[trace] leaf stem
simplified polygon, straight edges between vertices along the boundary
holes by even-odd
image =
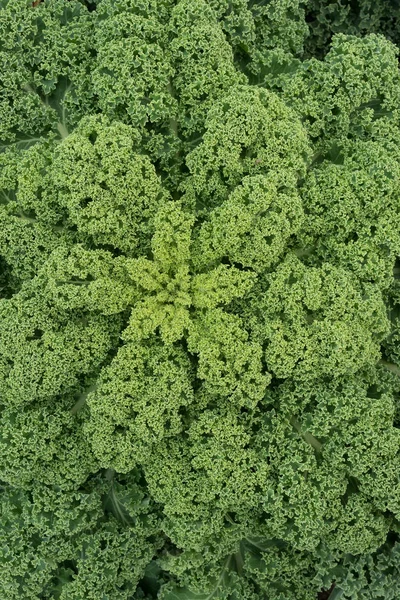
[[[313,435],[308,432],[305,432],[302,430],[300,422],[294,417],[292,417],[290,421],[293,427],[298,431],[305,441],[309,444],[319,453],[322,451],[323,445],[323,444],[316,439]]]
[[[82,393],[79,397],[75,404],[70,411],[73,415],[80,411],[86,402],[88,395],[96,389],[98,385],[97,381],[96,383],[93,384]]]
[[[388,370],[392,372],[396,375],[400,377],[400,367],[392,363],[382,360],[378,362],[380,364],[386,368]]]
[[[60,134],[61,138],[64,139],[67,137],[68,137],[69,133],[66,127],[60,122],[58,122],[57,125],[57,129]]]
[[[43,100],[43,99],[38,92],[33,89],[28,83],[27,83],[22,86],[22,87],[25,91],[31,94],[37,95],[40,100],[40,101],[45,108],[48,108],[49,106],[48,102]],[[58,121],[57,124],[57,129],[59,133],[62,140],[68,137],[69,133],[67,128],[66,127],[62,122]]]

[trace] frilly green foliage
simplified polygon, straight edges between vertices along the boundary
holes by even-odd
[[[194,259],[201,268],[226,257],[232,262],[252,269],[257,273],[261,273],[278,263],[291,237],[299,231],[304,219],[302,201],[296,189],[280,188],[273,176],[257,175],[245,176],[242,181],[222,204],[210,212],[207,219],[201,226],[196,242]]]
[[[309,262],[324,260],[331,261],[354,272],[360,280],[376,282],[383,288],[391,284],[393,277],[393,263],[400,252],[396,221],[400,206],[398,184],[400,176],[399,163],[397,157],[375,140],[361,141],[357,140],[348,143],[338,150],[337,158],[333,161],[325,160],[311,171],[305,182],[302,193],[303,204],[306,216],[300,236],[302,246],[310,249]]]
[[[56,402],[35,402],[21,410],[19,407],[2,406],[2,434],[0,442],[1,470],[1,480],[17,487],[29,490],[33,483],[39,484],[54,485],[61,489],[74,489],[77,483],[82,485],[90,474],[98,470],[99,464],[93,454],[88,440],[83,432],[84,416],[80,413],[75,415],[72,410],[77,400],[78,394],[69,393],[59,397]]]
[[[309,26],[309,33],[305,46],[307,53],[320,57],[325,54],[332,35],[342,33],[354,35],[364,35],[375,32],[383,34],[389,39],[397,43],[399,38],[399,25],[400,5],[399,0],[387,0],[383,2],[377,2],[373,0],[358,0],[352,3],[345,0],[330,1],[320,0],[308,0],[307,5],[307,19]]]
[[[55,0],[37,5],[32,11],[32,3],[25,0],[1,0],[0,11],[1,46],[0,51],[2,93],[0,103],[0,151],[14,143],[17,148],[25,148],[36,142],[42,135],[53,131],[64,137],[85,113],[92,109],[92,93],[90,79],[90,67],[93,31],[90,15],[83,5],[76,0],[67,3],[63,0]]]
[[[166,343],[177,342],[191,326],[192,321],[198,319],[206,309],[213,309],[222,304],[228,304],[234,299],[245,295],[256,281],[256,273],[242,271],[234,266],[221,264],[205,273],[194,273],[190,265],[191,230],[195,218],[186,214],[178,203],[171,202],[158,212],[156,220],[156,230],[152,240],[153,261],[145,259],[133,259],[127,261],[127,268],[130,277],[144,296],[133,308],[128,326],[123,335],[123,340],[138,340],[149,337],[159,326],[162,340]]]
[[[341,34],[337,34],[333,39],[328,53],[323,61],[312,58],[300,64],[294,74],[288,75],[283,85],[283,96],[301,117],[310,136],[324,152],[329,151],[329,144],[350,138],[368,139],[373,124],[377,119],[393,117],[396,122],[398,118],[399,88],[400,75],[398,69],[397,48],[381,35],[372,34],[364,38]]]
[[[94,452],[103,467],[114,467],[118,472],[127,473],[137,465],[145,463],[156,446],[165,438],[179,436],[184,428],[182,411],[193,401],[193,391],[191,383],[191,364],[183,349],[165,346],[157,340],[153,340],[145,345],[131,343],[120,348],[116,356],[98,380],[96,390],[90,393],[87,400],[90,416],[84,426],[86,435],[91,441]]]
[[[1,196],[0,215],[1,230],[0,237],[1,254],[5,259],[12,273],[15,287],[19,287],[23,281],[28,280],[35,276],[51,252],[62,243],[66,245],[73,244],[75,237],[74,232],[62,226],[64,217],[54,198],[53,188],[47,170],[53,159],[54,141],[40,141],[22,153],[14,148],[0,155],[1,172],[0,179]]]
[[[334,584],[333,600],[396,600],[399,596],[400,490],[400,134],[398,45],[397,1],[326,2],[321,0],[0,0],[0,597],[9,600],[313,600]]]
[[[154,503],[149,499],[140,483],[140,477],[133,473],[123,480],[102,475],[90,481],[80,490],[64,492],[54,487],[34,484],[29,492],[3,486],[0,514],[2,548],[1,552],[2,572],[0,587],[2,595],[12,600],[23,597],[34,600],[45,597],[63,600],[97,599],[103,596],[123,600],[131,599],[139,579],[143,574],[154,553],[161,545],[163,540]]]
[[[364,366],[376,362],[380,356],[380,343],[389,332],[389,324],[381,292],[372,284],[359,282],[350,272],[325,262],[318,267],[309,267],[293,254],[288,254],[279,266],[253,289],[250,296],[236,305],[243,316],[247,328],[251,329],[254,339],[264,345],[266,363],[274,375],[280,379],[291,377],[298,379],[310,379],[328,376],[334,372],[337,376],[354,374]]]
[[[246,82],[246,78],[238,73],[233,60],[232,49],[225,37],[222,27],[216,18],[211,6],[203,0],[182,0],[173,8],[169,22],[170,38],[169,49],[174,70],[173,87],[174,95],[179,98],[177,122],[178,128],[186,135],[203,133],[204,125],[209,110],[219,98],[224,97],[231,87]]]
[[[223,100],[215,103],[208,113],[202,142],[187,155],[186,162],[190,174],[182,184],[185,201],[201,214],[208,208],[220,205],[246,175],[273,174],[279,184],[286,187],[296,187],[299,178],[305,175],[307,162],[311,152],[305,131],[296,115],[275,95],[265,90],[247,86],[238,86],[227,93]]]
[[[170,113],[176,113],[176,102],[168,90],[168,84],[173,73],[173,69],[168,51],[168,32],[165,28],[169,18],[168,5],[173,3],[153,0],[137,1],[131,0],[127,2],[108,0],[102,0],[94,14],[94,44],[97,51],[95,60],[92,64],[93,68],[92,78],[93,90],[98,98],[98,105],[102,112],[112,119],[122,120],[142,129],[148,123],[162,123],[168,121]]]
[[[92,239],[94,244],[115,248],[129,255],[138,249],[142,252],[147,250],[146,245],[154,227],[154,219],[157,208],[166,198],[166,192],[162,189],[160,181],[149,158],[140,153],[137,148],[139,137],[135,129],[118,123],[112,124],[106,119],[92,118],[82,120],[74,132],[59,145],[49,170],[49,177],[56,201],[67,214],[67,223],[69,227],[76,228],[79,237],[87,242]]]
[[[74,390],[87,377],[97,372],[105,361],[117,342],[121,327],[121,320],[99,314],[80,311],[63,310],[51,301],[51,295],[46,294],[45,281],[39,276],[26,284],[13,298],[0,300],[1,329],[0,338],[0,363],[1,381],[0,385],[2,402],[8,406],[22,406],[35,401],[47,401],[65,392]]]

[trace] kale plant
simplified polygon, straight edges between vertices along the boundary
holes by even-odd
[[[295,0],[0,0],[0,598],[9,600],[315,600],[320,590],[332,590],[330,600],[398,600],[400,593],[400,142],[399,1]]]

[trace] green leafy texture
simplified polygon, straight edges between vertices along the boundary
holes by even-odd
[[[22,411],[14,407],[2,407],[1,416],[0,458],[1,462],[0,476],[2,480],[18,488],[29,489],[33,483],[59,486],[60,489],[71,489],[84,482],[91,473],[96,472],[99,466],[92,454],[91,447],[82,430],[83,419],[81,415],[72,415],[71,411],[76,397],[68,395],[46,403],[32,403]]]
[[[161,568],[157,561],[154,558],[146,567],[144,575],[140,581],[132,600],[154,599],[157,595],[163,582],[163,573]]]
[[[296,54],[302,54],[304,41],[307,36],[308,31],[308,27],[305,21],[304,4],[303,0],[272,0],[266,2],[262,0],[250,0],[249,6],[254,18],[256,34],[255,47],[261,55],[272,49],[280,48],[286,52]]]
[[[186,162],[190,175],[181,186],[185,194],[185,200],[192,209],[206,213],[212,208],[221,204],[246,175],[256,175],[274,172],[278,183],[289,188],[296,186],[298,178],[304,175],[310,151],[305,131],[294,114],[275,94],[247,86],[237,86],[222,99],[215,103],[208,113],[206,121],[206,131],[200,144],[187,155]]]
[[[233,62],[232,49],[225,37],[222,29],[209,3],[202,0],[180,0],[172,11],[169,23],[170,40],[169,49],[174,70],[173,85],[173,92],[178,100],[178,106],[177,127],[186,135],[203,132],[205,121],[209,110],[217,100],[226,94],[233,86],[246,83],[246,78],[238,73]]]
[[[0,388],[3,403],[10,406],[20,406],[35,401],[45,401],[56,395],[75,389],[83,377],[97,371],[117,342],[121,326],[120,318],[91,314],[76,310],[72,311],[62,310],[51,302],[51,297],[46,292],[46,278],[41,275],[26,284],[13,298],[0,300],[1,327],[0,332]]]
[[[241,44],[237,59],[238,65],[247,75],[251,84],[255,85],[264,84],[271,90],[279,89],[289,75],[295,72],[300,64],[299,58],[303,55],[304,43],[308,35],[308,26],[305,20],[304,6],[306,2],[302,0],[270,0],[266,2],[262,0],[253,0],[248,3],[254,21],[255,39]]]
[[[201,266],[227,257],[233,263],[252,268],[257,272],[263,272],[278,262],[292,236],[298,232],[303,222],[302,202],[296,191],[288,189],[280,189],[271,175],[267,176],[261,175],[245,176],[242,182],[219,207],[210,212],[208,219],[201,226],[194,248],[194,260]]]
[[[391,522],[390,514],[398,515],[398,474],[400,455],[400,443],[399,430],[393,426],[395,406],[393,395],[375,384],[368,387],[362,378],[329,384],[314,383],[312,388],[306,384],[294,385],[288,380],[276,393],[275,398],[281,410],[293,415],[299,414],[299,420],[291,418],[291,423],[316,455],[318,467],[306,474],[307,484],[315,486],[324,493],[319,508],[327,512],[320,523],[320,536],[331,547],[345,553],[355,554],[372,551],[384,541]],[[292,486],[291,495],[296,493]],[[320,478],[324,474],[325,482]]]
[[[137,300],[137,291],[134,287],[129,276],[125,257],[114,258],[113,254],[106,250],[86,250],[81,244],[75,244],[71,249],[61,246],[51,254],[42,270],[46,277],[46,293],[54,306],[62,311],[75,310],[84,310],[103,315],[114,315],[123,312]]]
[[[144,298],[137,303],[132,310],[128,327],[124,332],[123,339],[127,341],[148,338],[159,326],[162,338],[166,342],[174,342],[181,338],[189,322],[189,313],[188,308],[192,302],[189,293],[190,280],[189,269],[191,230],[194,220],[192,216],[182,211],[180,204],[171,202],[157,212],[156,225],[156,230],[152,240],[153,261],[143,258],[128,260],[127,267],[131,278],[145,294]]]
[[[101,110],[112,119],[118,119],[135,126],[141,133],[144,147],[158,163],[166,185],[173,191],[182,179],[181,171],[185,156],[184,147],[191,148],[203,131],[207,112],[217,97],[237,83],[244,83],[247,79],[235,69],[232,50],[212,10],[206,2],[195,2],[188,0],[177,2],[151,0],[143,2],[112,2],[107,0],[100,3],[94,19],[95,43],[97,54],[92,76],[93,85]],[[192,139],[184,139],[183,135],[191,135]]]
[[[52,163],[56,145],[52,135],[46,140],[39,142],[30,148],[22,151],[10,148],[7,152],[1,155],[1,185],[3,200],[3,204],[16,213],[19,211],[31,217],[32,221],[36,220],[49,227],[53,226],[62,225],[63,214],[54,197],[51,178],[49,174],[49,168]]]
[[[5,261],[3,257],[0,256],[0,298],[8,298],[12,296],[18,286],[17,282],[14,278],[9,267]]]
[[[79,491],[65,493],[43,486],[33,486],[30,493],[3,487],[0,510],[2,551],[0,559],[2,564],[1,592],[12,600],[23,597],[35,600],[43,597],[78,600],[83,597],[94,600],[103,596],[123,600],[130,599],[154,552],[162,545],[154,507],[132,474],[126,481],[118,482],[102,480],[95,481]],[[129,516],[129,525],[115,516],[108,502],[111,495],[115,504]]]
[[[191,231],[194,221],[194,217],[183,211],[179,202],[171,203],[158,211],[156,221],[156,230],[152,240],[152,249],[154,260],[163,266],[166,272],[168,272],[177,265],[185,264],[190,259],[190,253]]]
[[[254,47],[257,33],[256,32],[255,19],[247,0],[210,0],[208,3],[213,9],[222,28],[233,50],[236,63],[247,55]]]
[[[190,325],[187,341],[189,351],[198,355],[197,377],[204,381],[204,391],[214,397],[228,398],[230,403],[249,408],[255,408],[258,402],[262,400],[271,378],[263,364],[263,353],[261,344],[254,342],[250,342],[248,334],[243,327],[241,320],[238,316],[225,313],[222,309],[214,309],[206,312],[204,316],[200,316]]]
[[[302,247],[311,249],[309,261],[315,263],[325,260],[352,270],[360,280],[376,282],[383,289],[391,284],[395,258],[400,253],[399,200],[398,184],[400,176],[398,162],[380,143],[371,141],[356,141],[348,145],[344,151],[339,165],[326,160],[311,170],[302,189],[302,197],[306,218],[299,237]]]
[[[11,268],[14,277],[21,281],[29,279],[35,275],[53,250],[62,246],[70,246],[78,240],[88,245],[95,244],[134,255],[149,248],[149,238],[154,228],[155,213],[168,197],[149,159],[135,150],[139,138],[137,132],[129,126],[118,123],[111,124],[106,118],[88,117],[80,122],[75,132],[58,145],[51,141],[40,142],[25,152],[11,151],[0,156],[0,218],[2,226],[0,238],[0,251]]]
[[[159,340],[153,339],[144,344],[129,344],[120,348],[116,356],[108,367],[103,370],[97,384],[97,389],[88,395],[87,402],[90,413],[89,418],[84,425],[84,430],[91,444],[95,455],[103,467],[111,467],[125,474],[137,465],[145,462],[152,456],[153,448],[159,444],[163,438],[178,436],[183,430],[182,410],[193,401],[192,371],[189,359],[180,348],[164,346]]]
[[[399,33],[398,20],[400,8],[398,0],[375,1],[371,0],[359,0],[355,3],[349,3],[342,0],[326,2],[325,0],[310,0],[307,4],[307,20],[310,32],[305,47],[308,55],[319,57],[323,56],[329,49],[330,40],[332,35],[339,33],[363,36],[370,33],[381,33],[396,43],[399,39]]]
[[[168,1],[144,0],[139,2],[132,0],[126,2],[110,0],[102,0],[95,12],[94,25],[94,34],[97,53],[92,74],[93,88],[98,98],[99,108],[112,119],[121,120],[131,124],[144,132],[145,125],[156,123],[161,125],[168,123],[170,116],[177,113],[177,103],[170,93],[168,86],[174,73],[168,50],[168,31],[166,27]]]
[[[336,463],[325,460],[324,447],[319,454],[306,439],[310,438],[303,425],[305,434],[301,435],[287,420],[274,417],[273,413],[268,415],[269,421],[259,431],[259,437],[253,446],[254,451],[262,449],[264,461],[268,463],[268,477],[262,483],[261,496],[257,512],[253,509],[252,521],[247,524],[240,512],[237,518],[247,529],[246,537],[261,536],[272,545],[275,539],[281,540],[294,550],[318,555],[319,544],[324,540],[328,541],[331,552],[339,553],[352,552],[371,552],[383,542],[392,524],[391,518],[374,506],[367,494],[351,492],[352,480],[343,463]],[[279,582],[279,578],[270,575],[271,586]],[[362,444],[362,435],[352,445]],[[384,472],[385,465],[378,463],[377,468]],[[396,495],[390,491],[392,500]]]
[[[252,330],[255,338],[265,344],[265,357],[268,369],[278,378],[292,377],[303,379],[327,376],[351,375],[366,365],[375,363],[380,357],[380,343],[390,331],[384,303],[379,288],[369,283],[363,285],[348,271],[325,262],[320,268],[305,266],[294,254],[288,254],[284,261],[278,266],[275,272],[267,276],[264,282],[252,290],[250,300],[239,303],[245,321]]]
[[[251,271],[244,271],[232,266],[221,264],[205,273],[194,275],[192,279],[192,291],[193,305],[199,309],[212,309],[216,307],[220,304],[229,304],[233,299],[244,296],[252,287],[256,280],[256,274]]]
[[[281,76],[284,81],[287,72],[292,70],[292,65],[301,63],[297,57],[302,56],[304,41],[308,34],[308,27],[305,19],[304,2],[296,0],[270,0],[266,2],[262,1],[232,0],[212,0],[211,4],[216,12],[222,27],[232,47],[237,67],[247,75],[251,84],[267,83],[271,89],[279,88]]]
[[[178,586],[170,583],[163,587],[159,597],[163,600],[238,600],[239,598],[245,600],[256,600],[258,596],[253,587],[246,579],[238,575],[238,568],[237,560],[241,558],[239,553],[229,556],[218,564],[216,569],[207,586],[207,591],[196,591],[192,588]]]
[[[280,49],[287,53],[302,54],[304,41],[308,33],[303,4],[300,0],[271,0],[267,2],[260,0],[211,0],[209,3],[213,8],[229,41],[235,52],[235,57],[237,61],[252,59],[256,54],[265,55],[272,50]]]
[[[331,144],[331,138],[366,138],[373,122],[382,118],[389,118],[394,114],[396,118],[400,94],[400,81],[396,47],[382,36],[370,34],[364,38],[339,34],[333,38],[330,50],[323,62],[313,58],[302,63],[295,73],[288,76],[282,96],[301,118],[311,138],[317,142],[321,141],[322,150],[328,149]],[[326,139],[330,141],[329,145],[323,143]]]
[[[338,598],[345,600],[352,600],[356,598],[362,600],[394,600],[398,597],[399,589],[399,555],[400,547],[397,534],[394,543],[391,538],[375,552],[369,555],[355,556],[345,556],[341,564],[336,570],[336,583],[335,588]]]
[[[133,306],[128,326],[122,336],[125,341],[137,341],[147,338],[159,329],[162,340],[166,343],[173,343],[181,339],[199,310],[212,309],[221,304],[228,304],[235,298],[243,296],[254,284],[256,276],[254,272],[245,272],[231,266],[221,265],[205,273],[195,274],[190,273],[191,237],[194,217],[182,209],[181,202],[170,202],[158,211],[155,223],[156,230],[152,240],[153,262],[145,258],[128,259],[126,263],[131,280],[137,284],[139,291],[145,296]],[[197,311],[192,316],[190,310],[192,306]]]
[[[96,0],[0,0],[0,373],[0,596],[8,599],[89,600],[261,600],[314,600],[318,590],[335,586],[332,596],[355,599],[397,598],[399,513],[400,335],[398,196],[400,148],[398,49],[373,29],[396,39],[398,0],[325,3],[292,1]]]
[[[157,162],[164,181],[171,191],[175,191],[176,183],[182,176],[180,169],[184,158],[180,155],[182,143],[177,130],[178,100],[175,96],[173,85],[174,69],[171,58],[169,24],[170,14],[174,3],[169,0],[118,1],[102,0],[94,12],[94,34],[96,53],[92,71],[92,85],[97,97],[99,109],[112,120],[117,120],[133,126],[141,138],[141,148]]]
[[[302,553],[291,548],[281,540],[268,540],[247,538],[244,543],[244,562],[243,573],[256,581],[261,595],[272,600],[315,600],[315,592],[316,588],[313,578],[313,572],[315,568],[314,557],[311,553]]]
[[[12,2],[1,0],[0,25],[1,36],[0,55],[1,73],[0,86],[2,90],[0,101],[0,151],[15,143],[18,148],[26,148],[33,144],[43,135],[53,131],[63,138],[85,112],[92,110],[92,93],[90,89],[89,68],[91,56],[92,40],[91,18],[86,8],[76,0],[67,3],[63,0],[47,0],[34,6],[26,0],[16,0]]]
[[[400,310],[400,287],[398,267],[398,262],[397,260],[393,272],[394,277],[390,287],[387,291],[386,299],[388,310],[388,314],[391,325],[391,329],[389,334],[383,342],[384,355],[389,364],[395,366],[391,370],[397,378],[400,372],[396,370],[400,367]],[[400,379],[397,379],[397,380],[400,385]]]
[[[256,52],[253,60],[249,64],[245,63],[241,67],[245,72],[251,85],[265,88],[280,95],[286,86],[289,79],[296,74],[303,64],[300,59],[285,51],[279,48],[269,50],[265,53]]]
[[[153,222],[157,208],[166,200],[167,194],[162,188],[160,181],[150,160],[137,151],[138,133],[132,128],[121,123],[111,123],[105,117],[90,117],[82,120],[77,128],[56,150],[53,162],[50,168],[50,177],[57,203],[68,212],[68,226],[76,227],[81,239],[92,240],[95,244],[110,246],[130,255],[134,255],[139,251],[146,251],[153,227]]]
[[[182,552],[169,558],[168,569],[184,580],[191,580],[199,585],[198,577],[203,579],[202,584],[207,585],[207,570],[203,572],[204,565],[211,564],[213,570],[218,569],[218,561],[237,550],[244,526],[252,520],[263,495],[263,487],[268,477],[269,469],[266,461],[261,461],[252,443],[251,418],[227,404],[226,408],[208,407],[199,412],[195,404],[190,411],[198,416],[197,420],[192,419],[186,435],[164,440],[154,448],[153,458],[143,467],[151,496],[163,506],[164,521],[163,530]],[[237,527],[229,526],[229,512],[234,513],[242,524]]]
[[[55,200],[52,183],[47,171],[53,157],[54,145],[52,141],[37,142],[27,151],[9,151],[0,155],[0,252],[9,266],[13,277],[20,284],[36,275],[52,251],[61,244],[71,245],[75,238],[74,232],[64,227],[64,213]]]

